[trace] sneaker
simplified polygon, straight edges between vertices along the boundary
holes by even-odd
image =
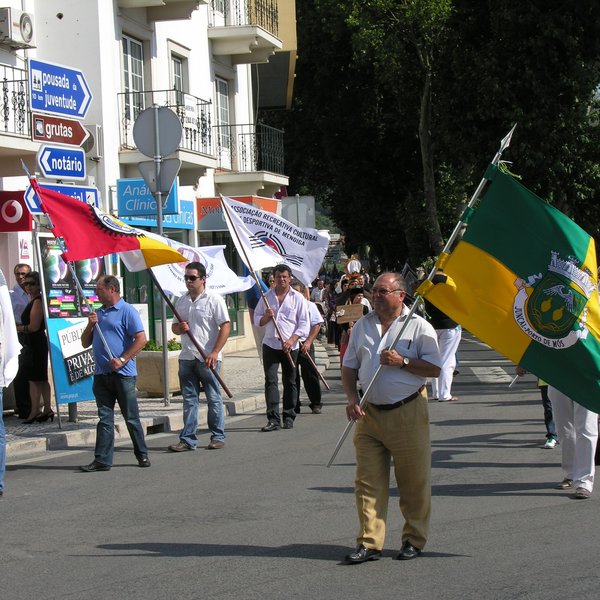
[[[221,440],[211,440],[207,447],[207,449],[220,449],[224,447],[225,446],[225,442]]]
[[[561,489],[563,490],[571,488],[573,485],[573,480],[566,478],[563,481],[556,485],[556,489]]]
[[[176,443],[178,444],[168,446],[168,450],[174,452],[182,452],[195,450],[196,449],[183,442]]]
[[[558,441],[556,439],[552,438],[547,438],[547,439],[545,443],[542,447],[542,448],[547,449],[553,449],[558,445]]]
[[[591,491],[587,489],[582,487],[578,487],[574,495],[574,498],[579,499],[586,499],[590,498],[592,493]]]

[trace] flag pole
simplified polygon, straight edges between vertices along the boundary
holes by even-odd
[[[183,320],[174,305],[168,297],[161,286],[151,268],[147,269],[147,270],[152,280],[163,298],[179,322],[182,322]],[[210,367],[211,371],[229,398],[234,397],[218,372],[214,367]],[[186,333],[204,360],[208,357],[190,330],[186,332]],[[164,346],[166,347],[165,341],[163,341]]]
[[[220,193],[220,197],[223,213],[230,225],[230,231],[233,231],[238,241],[238,246],[243,251],[245,262],[255,280],[258,289],[262,299],[267,309],[271,308],[259,282],[258,277],[240,240],[239,235],[230,217],[227,206],[223,200],[223,197]],[[273,319],[273,323],[277,334],[283,346],[283,338],[276,319]],[[289,352],[285,353],[293,369],[297,368],[296,366]]]
[[[308,360],[310,364],[317,374],[319,378],[323,383],[327,389],[328,390],[330,391],[331,389],[330,387],[319,370],[316,364],[308,352],[303,354]]]
[[[415,298],[415,300],[402,326],[392,342],[386,350],[390,351],[393,349],[400,339],[419,303],[424,302],[420,295]],[[496,154],[492,160],[492,164],[497,165],[504,150],[509,146],[516,125],[515,123],[509,132],[501,141],[500,146]],[[327,465],[328,469],[331,466],[350,431],[354,423],[351,419],[347,425],[339,440]],[[449,251],[465,224],[461,218],[455,227],[442,252],[445,254]],[[380,364],[358,404],[362,408],[367,400],[370,392],[381,370],[383,365]],[[484,176],[477,187],[466,207],[471,209],[481,194],[488,180]],[[437,270],[437,263],[432,268],[427,278],[431,282]]]

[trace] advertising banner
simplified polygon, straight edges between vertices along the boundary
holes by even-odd
[[[61,257],[61,251],[54,237],[39,233],[36,237],[36,248],[42,272],[41,276],[52,372],[54,385],[54,390],[57,403],[65,403],[94,400],[92,389],[94,366],[94,360],[91,347],[85,349],[81,344],[81,335],[86,326],[88,310],[84,297],[87,298],[93,309],[99,308],[100,304],[95,294],[96,281],[105,273],[104,261],[101,257],[74,262],[75,271],[83,290],[83,296],[74,281],[70,270]]]

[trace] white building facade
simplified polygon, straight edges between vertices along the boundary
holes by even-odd
[[[177,177],[177,194],[181,207],[178,214],[165,216],[163,233],[191,245],[227,244],[228,263],[239,272],[241,264],[224,228],[204,229],[199,216],[203,200],[222,195],[272,198],[289,183],[283,168],[283,132],[257,122],[258,108],[290,108],[296,53],[295,0],[15,0],[0,4],[0,75],[2,86],[0,121],[0,191],[23,192],[28,185],[21,163],[43,183],[96,187],[102,210],[124,218],[118,181],[141,179],[138,163],[153,160],[139,151],[134,138],[134,122],[143,111],[154,106],[168,107],[180,120],[184,132],[177,150],[168,156],[182,161]],[[45,176],[35,155],[46,141],[35,138],[35,115],[77,119],[91,134],[84,142],[86,179],[73,180],[69,177]],[[53,65],[57,74],[64,67],[81,73],[92,97],[84,116],[63,115],[38,109],[31,107],[31,60]],[[13,265],[24,261],[35,267],[31,231],[15,231],[12,204],[0,210],[10,223],[0,222],[0,265],[13,286]],[[228,298],[234,333],[229,348],[240,349],[252,338],[242,296]],[[132,302],[153,303],[145,275],[126,273],[115,259],[109,269],[124,277],[125,298]],[[155,229],[156,218],[147,214],[140,223]],[[34,230],[41,226],[34,220]]]

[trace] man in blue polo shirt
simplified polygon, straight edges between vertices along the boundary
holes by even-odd
[[[106,275],[97,280],[96,293],[103,306],[96,311],[90,313],[88,323],[82,334],[81,341],[84,348],[92,345],[95,363],[93,390],[97,403],[99,419],[97,430],[94,462],[80,468],[86,472],[108,471],[112,467],[114,447],[114,402],[118,402],[134,447],[134,452],[140,467],[150,467],[143,429],[140,422],[136,391],[136,383],[137,373],[135,357],[146,345],[146,338],[140,316],[134,307],[124,301],[120,295],[120,285],[117,277]],[[96,327],[98,323],[100,333]]]

